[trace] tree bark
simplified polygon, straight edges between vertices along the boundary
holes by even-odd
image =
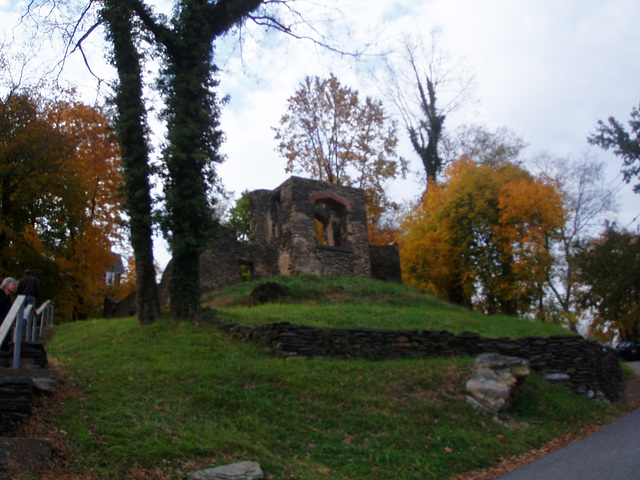
[[[140,323],[147,324],[156,320],[160,313],[158,290],[155,278],[152,237],[152,205],[149,180],[151,172],[147,142],[145,119],[146,114],[142,98],[142,84],[140,60],[134,41],[130,9],[123,2],[116,0],[106,0],[103,4],[102,17],[106,23],[113,46],[113,62],[118,72],[119,82],[115,99],[117,110],[116,132],[120,141],[125,184],[125,206],[130,219],[130,232],[136,267],[137,318]]]
[[[133,4],[136,12],[145,26],[154,36],[156,43],[164,47],[165,57],[164,85],[167,107],[165,112],[168,130],[168,146],[164,153],[167,176],[165,187],[166,217],[164,223],[173,257],[171,282],[169,288],[172,317],[188,319],[196,315],[200,309],[199,256],[206,247],[215,227],[208,198],[207,174],[214,173],[212,164],[221,161],[218,149],[223,137],[219,127],[219,108],[214,91],[217,84],[212,78],[213,66],[213,41],[262,4],[262,0],[221,0],[212,4],[205,0],[185,0],[173,19],[171,29],[157,21],[143,2],[134,0]]]

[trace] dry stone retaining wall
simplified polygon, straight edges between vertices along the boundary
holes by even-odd
[[[233,324],[222,325],[223,329],[234,336],[259,343],[267,348],[273,354],[285,357],[353,357],[373,359],[418,358],[433,356],[475,356],[481,353],[495,353],[523,358],[529,361],[532,369],[549,378],[563,378],[566,385],[574,391],[591,397],[616,401],[623,393],[623,375],[615,350],[575,335],[566,335],[545,337],[499,338],[486,338],[472,332],[465,332],[455,335],[446,331],[393,330],[360,328],[317,328],[283,322],[252,327]]]

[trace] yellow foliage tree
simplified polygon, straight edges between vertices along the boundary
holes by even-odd
[[[122,222],[120,212],[122,178],[120,165],[119,148],[112,133],[108,118],[98,109],[76,102],[55,104],[48,114],[50,121],[73,141],[74,149],[58,173],[67,186],[64,192],[54,192],[65,199],[66,242],[57,249],[56,263],[65,280],[65,295],[60,299],[58,308],[74,319],[83,318],[95,313],[98,307],[102,305],[107,289],[105,274],[113,262],[112,244],[120,240]]]
[[[549,252],[549,240],[563,224],[564,214],[561,196],[553,184],[534,178],[521,167],[507,162],[496,165],[474,163],[466,156],[450,165],[446,172],[446,181],[438,185],[430,184],[421,202],[405,217],[401,227],[400,250],[405,281],[458,304],[477,307],[489,313],[499,312],[513,314],[529,310],[533,301],[539,299],[542,294],[542,285],[552,264],[552,257]]]
[[[396,153],[398,141],[395,123],[385,113],[381,101],[368,97],[363,100],[355,90],[341,85],[338,79],[332,73],[328,79],[306,77],[293,96],[288,99],[288,111],[281,118],[279,127],[274,127],[279,152],[287,159],[286,172],[307,173],[314,179],[364,189],[369,223],[377,225],[384,212],[398,208],[388,197],[385,190],[385,181],[406,176],[407,168],[406,161]]]
[[[75,101],[46,101],[27,92],[6,98],[2,103],[0,119],[0,207],[3,213],[0,237],[0,265],[4,275],[18,276],[27,267],[40,277],[43,288],[43,296],[55,300],[58,320],[84,318],[95,313],[102,303],[106,289],[105,274],[112,262],[111,245],[118,241],[122,222],[119,211],[121,179],[119,149],[112,135],[109,120],[101,110]]]

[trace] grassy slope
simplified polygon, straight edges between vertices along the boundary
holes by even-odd
[[[577,431],[582,425],[608,421],[626,407],[599,405],[532,375],[524,384],[522,395],[510,414],[520,427],[506,428],[472,409],[465,401],[464,385],[471,359],[436,359],[375,362],[358,360],[317,359],[289,360],[265,356],[258,348],[226,339],[211,325],[194,325],[163,320],[143,328],[132,318],[120,320],[95,320],[59,326],[47,352],[68,368],[82,392],[64,400],[61,416],[56,420],[56,428],[65,431],[73,446],[75,468],[100,478],[182,478],[193,469],[242,460],[256,460],[277,479],[444,479],[464,471],[490,465],[500,458],[536,448],[560,434]],[[238,305],[251,286],[239,286],[207,297],[203,304],[217,307],[223,320],[251,324],[285,320],[309,325],[466,330],[489,336],[547,335],[567,332],[558,327],[515,318],[482,316],[454,307],[408,287],[361,279],[304,277],[277,279],[287,285],[289,294],[286,303],[249,307]]]

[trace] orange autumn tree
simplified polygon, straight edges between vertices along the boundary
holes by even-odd
[[[56,185],[65,185],[62,189],[53,188],[49,195],[58,197],[61,204],[56,220],[63,222],[64,228],[57,230],[57,238],[65,238],[64,242],[54,246],[56,263],[63,281],[64,294],[59,297],[56,308],[62,311],[72,319],[85,318],[95,313],[98,307],[102,305],[107,289],[105,274],[114,260],[111,250],[112,245],[122,240],[121,235],[122,221],[120,210],[122,178],[120,164],[119,148],[111,129],[109,120],[100,109],[72,101],[52,105],[46,114],[49,121],[73,141],[74,148],[58,173],[59,181]]]
[[[306,77],[287,102],[287,112],[281,117],[279,127],[273,127],[278,145],[277,150],[287,159],[286,172],[308,174],[310,178],[330,183],[364,189],[368,221],[376,230],[381,228],[380,221],[386,212],[394,212],[398,207],[386,194],[386,181],[406,176],[407,162],[396,153],[398,142],[396,123],[386,114],[381,101],[368,96],[363,99],[359,92],[341,84],[335,75],[330,74],[329,78]]]
[[[53,207],[41,198],[72,149],[69,139],[58,131],[44,117],[45,101],[32,92],[13,92],[0,100],[0,269],[3,276],[20,274],[25,267],[24,262],[30,263],[29,267],[35,270],[38,265],[30,264],[40,259],[43,246],[36,227],[39,219],[46,218]]]
[[[550,240],[563,224],[564,216],[561,194],[553,184],[534,177],[521,167],[508,162],[492,165],[475,163],[466,156],[450,165],[446,172],[446,180],[438,185],[430,184],[420,204],[407,214],[401,226],[400,245],[401,259],[405,281],[458,304],[476,307],[488,313],[514,314],[529,311],[534,302],[539,300],[543,293],[542,287],[552,263],[549,247]]]
[[[111,245],[118,240],[122,222],[119,214],[120,170],[119,148],[112,138],[109,120],[100,109],[89,107],[73,100],[48,100],[32,92],[16,92],[0,101],[0,207],[2,214],[0,225],[0,266],[3,275],[20,276],[25,268],[31,269],[42,280],[42,298],[56,301],[56,315],[58,322],[93,315],[104,300],[105,274],[112,262]]]

